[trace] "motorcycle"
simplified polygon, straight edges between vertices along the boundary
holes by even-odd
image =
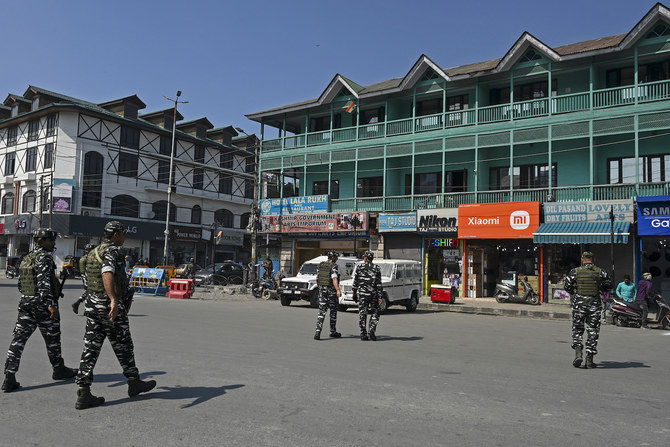
[[[496,286],[494,297],[498,303],[513,302],[523,303],[526,302],[535,305],[540,305],[540,300],[538,294],[534,291],[532,287],[528,282],[525,276],[519,276],[516,271],[509,271],[506,278],[502,279]],[[519,280],[524,290],[522,295],[519,294]]]
[[[611,302],[612,321],[616,326],[625,327],[631,327],[640,328],[642,324],[641,318],[642,314],[641,310],[622,300],[612,297]],[[670,307],[664,299],[657,292],[651,297],[651,301],[655,302],[658,307],[655,321],[649,321],[653,324],[660,324],[664,330],[670,329]]]
[[[65,257],[65,262],[62,266],[61,274],[62,274],[69,278],[80,277],[79,266],[79,257],[71,256],[73,255],[69,255]]]
[[[251,288],[252,293],[255,298],[262,298],[267,300],[271,299],[277,299],[277,295],[276,291],[278,286],[277,281],[271,277],[261,278],[261,281],[253,281]]]
[[[6,278],[12,279],[16,277],[18,278],[19,277],[19,273],[18,268],[12,265],[8,265],[10,266],[7,266],[5,272]]]

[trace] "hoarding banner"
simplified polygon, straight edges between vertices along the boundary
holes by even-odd
[[[615,221],[624,222],[633,222],[634,216],[634,206],[632,198],[624,200],[592,201],[548,203],[544,203],[544,223],[551,223],[576,222],[598,222],[603,221],[610,222],[610,210],[613,209]]]
[[[637,197],[638,221],[638,235],[670,235],[670,196],[664,196]]]
[[[75,182],[71,179],[60,179],[56,178],[52,189],[53,205],[52,210],[59,212],[71,212],[72,210],[73,190]]]
[[[406,231],[416,232],[417,215],[416,212],[409,212],[407,213],[395,213],[397,214],[380,213],[378,221],[379,232],[385,232]]]
[[[312,196],[304,196],[279,199],[268,199],[260,201],[260,206],[261,216],[273,216],[298,214],[319,213],[327,213],[328,209],[328,195],[314,195]]]
[[[244,246],[244,235],[247,233],[243,230],[229,228],[225,228],[220,230],[216,233],[216,237],[215,241],[216,245]]]
[[[417,210],[417,230],[420,232],[443,233],[454,233],[458,232],[459,212],[458,208],[450,208],[446,209],[439,209]]]
[[[336,213],[314,214],[305,214],[261,217],[261,228],[260,232],[281,233],[329,232],[340,232],[353,231],[354,227],[351,223],[352,217],[357,216],[360,222],[356,229],[363,232],[367,231],[368,223],[367,212],[357,212],[355,213]]]
[[[458,212],[458,237],[469,239],[532,239],[534,233],[539,226],[539,202],[504,202],[506,203],[474,204],[459,205]]]

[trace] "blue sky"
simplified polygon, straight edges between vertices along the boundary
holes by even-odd
[[[207,116],[216,127],[231,125],[258,133],[261,128],[243,115],[318,97],[337,72],[362,85],[366,85],[405,75],[422,53],[445,68],[502,57],[525,30],[551,47],[627,32],[657,3],[652,0],[520,0],[510,1],[492,0],[352,1],[256,0],[230,1],[117,0],[104,2],[76,0],[0,0],[3,31],[0,47],[3,61],[0,71],[0,97],[12,93],[23,94],[30,84],[97,103],[136,94],[148,105],[144,113],[172,106],[162,95],[173,97],[178,89],[189,103],[179,107],[186,120]]]

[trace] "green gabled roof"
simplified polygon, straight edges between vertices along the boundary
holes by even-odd
[[[31,90],[37,94],[41,94],[53,97],[68,102],[83,104],[96,105],[96,104],[76,98],[65,95],[45,89],[31,85],[29,86],[25,93],[24,92],[24,97],[28,95]]]
[[[389,80],[369,85],[365,87],[361,93],[365,94],[372,93],[376,91],[381,91],[389,89],[398,87],[402,82],[404,78],[395,78],[390,80]]]
[[[358,93],[360,93],[364,88],[364,87],[356,83],[348,78],[344,77],[345,76],[340,75],[343,80],[354,90]]]
[[[491,70],[497,66],[502,59],[500,58],[487,61],[470,64],[443,70],[450,76],[455,76],[465,74]]]

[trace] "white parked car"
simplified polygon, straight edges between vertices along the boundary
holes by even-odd
[[[316,282],[318,267],[321,262],[328,260],[326,256],[320,256],[304,262],[298,272],[297,276],[284,278],[280,282],[277,292],[283,306],[289,306],[292,301],[304,300],[309,301],[312,307],[318,307],[318,291]],[[353,257],[342,257],[337,260],[338,266],[342,281],[350,278],[354,268],[355,264],[358,260]]]
[[[409,312],[415,311],[417,307],[420,294],[422,278],[421,271],[421,262],[410,260],[380,259],[372,262],[380,268],[382,279],[383,294],[380,312],[383,313],[392,305],[404,305]],[[339,301],[341,310],[345,310],[349,307],[357,306],[352,294],[353,278],[353,273],[351,279],[343,280],[341,285],[342,291],[342,295]]]

